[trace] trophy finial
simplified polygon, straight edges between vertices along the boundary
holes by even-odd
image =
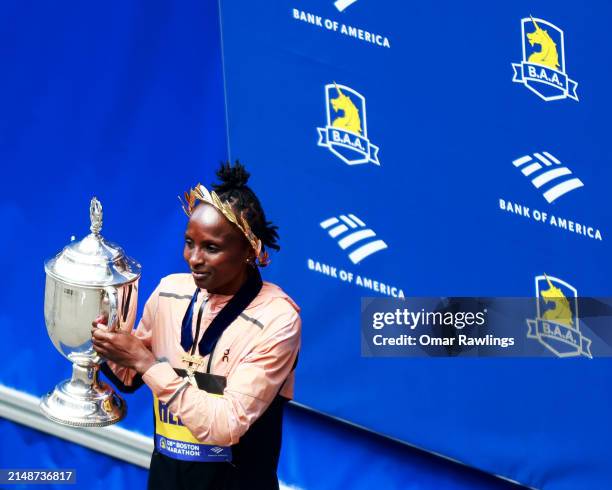
[[[95,196],[91,199],[90,206],[90,219],[91,223],[90,230],[94,235],[98,235],[102,227],[102,206],[99,200]]]

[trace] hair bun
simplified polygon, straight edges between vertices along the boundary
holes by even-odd
[[[212,186],[216,192],[224,192],[228,190],[244,188],[249,180],[250,174],[240,162],[237,159],[233,167],[229,161],[224,163],[222,162],[220,167],[216,174],[220,180],[219,184]]]

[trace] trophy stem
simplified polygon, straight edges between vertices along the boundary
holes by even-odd
[[[41,411],[49,418],[54,421],[65,425],[77,427],[101,427],[113,424],[124,418],[127,412],[127,408],[123,399],[115,393],[113,389],[99,380],[99,366],[95,363],[82,364],[75,362],[73,366],[72,378],[59,383],[54,390],[43,397],[40,404]]]

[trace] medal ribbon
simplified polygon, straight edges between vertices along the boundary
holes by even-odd
[[[219,312],[208,327],[198,345],[199,354],[203,357],[211,353],[225,330],[244,310],[255,298],[259,293],[263,285],[260,273],[258,269],[251,270],[247,279],[237,292]],[[181,330],[181,346],[187,352],[193,347],[194,341],[192,331],[193,312],[199,291],[199,287],[195,292],[183,319]],[[199,334],[203,303],[198,316],[196,330],[196,339]]]

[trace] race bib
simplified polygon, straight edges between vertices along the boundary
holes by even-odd
[[[231,447],[205,444],[199,442],[183,424],[179,417],[172,413],[166,405],[160,401],[154,395],[155,431],[155,447],[158,452],[166,456],[176,459],[186,461],[213,462],[228,462],[232,460],[232,456]]]

